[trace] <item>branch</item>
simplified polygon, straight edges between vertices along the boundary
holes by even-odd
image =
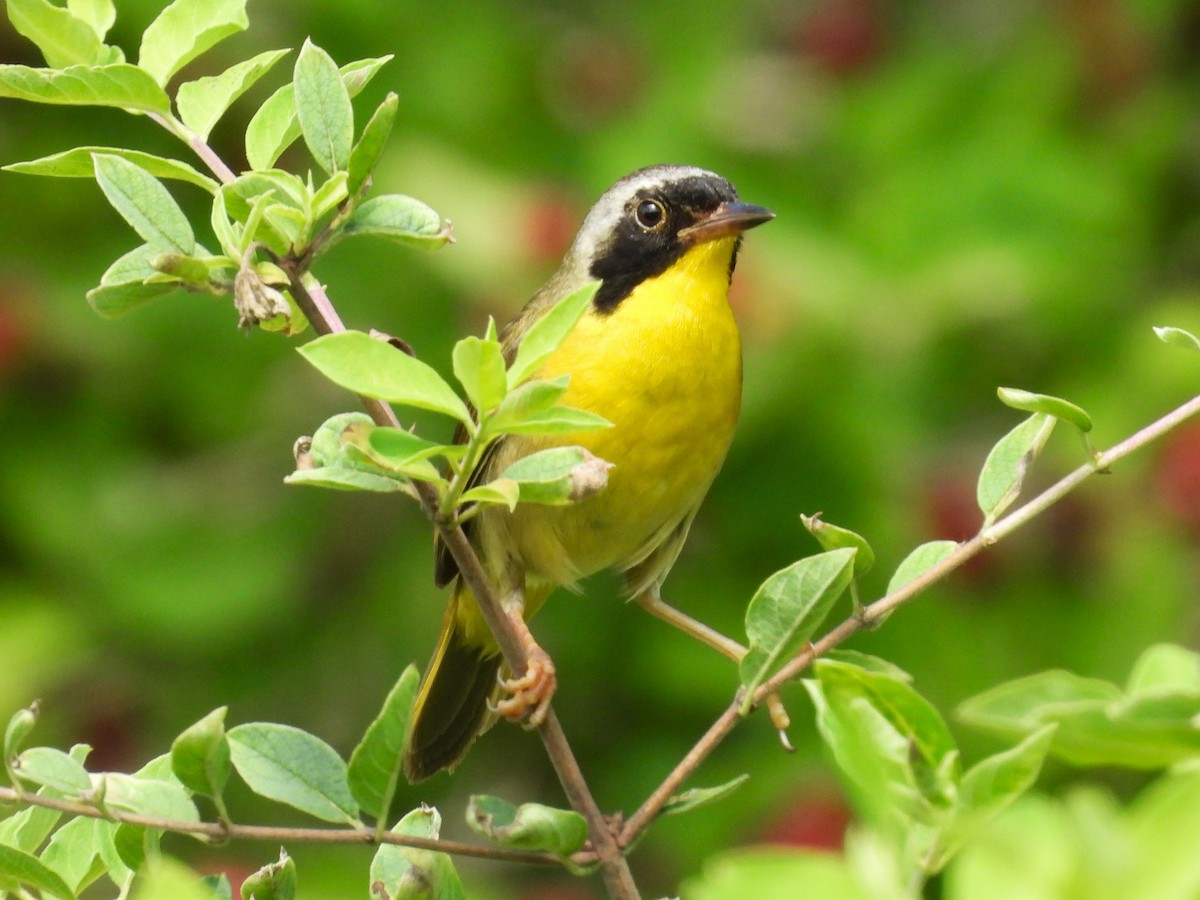
[[[537,865],[558,865],[562,861],[552,854],[470,844],[461,842],[402,835],[387,831],[377,836],[375,830],[358,827],[338,828],[296,828],[227,824],[216,822],[189,822],[101,809],[85,803],[23,792],[0,786],[0,801],[38,806],[70,814],[177,833],[184,833],[218,842],[238,838],[278,843],[375,844],[391,844],[419,849],[500,861]]]
[[[833,649],[860,631],[874,627],[887,615],[954,571],[975,556],[1041,514],[1097,472],[1105,472],[1115,463],[1200,413],[1199,395],[1073,471],[1043,492],[961,545],[946,558],[900,589],[866,606],[808,646],[754,691],[754,703],[758,704],[785,684],[798,679],[815,659]],[[634,814],[626,820],[618,836],[621,847],[631,846],[657,816],[668,801],[720,743],[731,733],[741,720],[739,712],[743,697],[740,690],[730,705]]]
[[[637,898],[639,894],[619,844],[606,818],[593,797],[552,707],[537,730],[569,802],[587,821],[592,845],[599,859],[601,872],[613,898]],[[527,666],[527,655],[519,637],[508,620],[477,555],[459,526],[450,522],[440,511],[437,490],[428,482],[412,481],[422,511],[434,525],[457,565],[460,576],[472,593],[482,614],[497,642],[506,663],[516,676],[523,674]],[[304,284],[297,260],[284,259],[279,262],[289,278],[292,296],[319,335],[342,331],[344,327],[323,290],[318,286],[310,291]],[[373,421],[382,426],[400,427],[399,419],[388,404],[372,398],[359,397]]]

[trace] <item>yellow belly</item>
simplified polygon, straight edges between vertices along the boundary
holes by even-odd
[[[549,446],[578,444],[614,465],[605,491],[566,508],[522,505],[512,514],[499,510],[481,523],[483,554],[493,568],[518,565],[532,581],[564,586],[605,568],[627,569],[640,563],[667,541],[694,513],[725,458],[740,408],[741,358],[737,328],[727,302],[729,265],[735,242],[731,239],[696,246],[665,274],[644,282],[612,312],[602,317],[590,309],[537,376],[543,379],[569,373],[570,383],[562,402],[598,413],[614,423],[610,429],[581,434],[510,440],[496,456],[497,471],[515,458]]]

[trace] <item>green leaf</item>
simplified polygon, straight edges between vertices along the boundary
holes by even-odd
[[[612,466],[581,447],[570,446],[551,448],[522,457],[505,469],[499,477],[518,483],[520,501],[552,505],[565,505],[596,493],[607,486],[608,473]]]
[[[135,164],[157,178],[176,179],[196,185],[213,194],[220,185],[214,180],[204,175],[186,163],[134,150],[101,146],[84,146],[34,160],[10,164],[0,168],[14,173],[61,177],[80,177],[93,178],[95,174],[94,154],[120,157]]]
[[[566,390],[569,383],[570,375],[563,375],[551,380],[534,380],[528,381],[509,391],[489,423],[490,430],[495,433],[506,433],[507,426],[523,422],[531,415],[543,413],[555,406]]]
[[[348,198],[349,194],[347,189],[348,177],[345,172],[337,172],[324,182],[313,196],[312,202],[313,218],[318,222],[335,213],[340,205]]]
[[[6,0],[7,12],[15,30],[38,46],[50,67],[58,69],[77,64],[88,65],[102,61],[104,54],[100,38],[89,24],[76,16],[68,9],[51,4],[48,0]]]
[[[997,391],[999,399],[1007,406],[1019,410],[1032,413],[1043,413],[1072,424],[1082,432],[1087,433],[1093,428],[1090,416],[1079,406],[1057,397],[1029,392],[1019,389],[1000,387]]]
[[[536,370],[563,341],[587,308],[599,287],[599,282],[592,282],[558,302],[532,325],[521,340],[514,359],[508,370],[508,384],[510,391],[535,374]]]
[[[207,900],[233,900],[233,892],[232,887],[227,875],[223,873],[211,874],[203,876],[201,882],[207,889],[211,891],[211,895]]]
[[[82,764],[63,751],[49,747],[34,747],[20,752],[13,764],[14,773],[21,781],[51,788],[65,795],[76,795],[90,791],[92,787],[90,777]]]
[[[358,809],[348,786],[346,764],[330,746],[315,736],[291,726],[271,723],[252,723],[237,726],[228,732],[232,761],[240,776],[254,792],[329,822],[357,824]]]
[[[750,778],[749,774],[743,774],[721,785],[707,788],[695,788],[684,791],[669,798],[661,810],[662,815],[683,813],[724,799],[738,789]]]
[[[257,170],[269,169],[279,157],[301,134],[297,116],[294,84],[288,84],[278,90],[260,107],[247,126],[246,139],[246,152],[251,168]],[[381,66],[393,57],[389,55],[381,58],[359,60],[341,67],[339,72],[351,99],[371,80]]]
[[[149,245],[161,252],[174,251],[188,255],[195,252],[196,244],[188,219],[163,185],[141,167],[118,156],[97,154],[93,157],[96,177],[102,190],[114,208]]]
[[[97,820],[82,816],[69,821],[55,832],[40,856],[41,861],[60,876],[73,891],[80,891],[89,883],[94,861],[99,853],[96,824]]]
[[[959,546],[956,542],[948,540],[939,540],[921,544],[908,554],[898,567],[889,581],[885,595],[894,594],[949,557]]]
[[[295,103],[297,116],[305,142],[317,163],[328,174],[346,170],[353,143],[353,113],[349,94],[339,75],[337,65],[325,51],[306,39],[298,57],[294,72]]]
[[[859,651],[842,648],[836,648],[825,653],[824,658],[840,662],[893,678],[911,684],[914,679],[909,673],[887,660]]]
[[[1149,693],[1183,691],[1200,691],[1200,654],[1188,648],[1173,644],[1155,644],[1143,651],[1134,664],[1126,689],[1128,695]]]
[[[875,559],[874,551],[864,537],[848,529],[825,522],[818,514],[813,516],[801,515],[801,521],[805,528],[818,542],[824,550],[832,550],[844,548],[852,548],[856,550],[854,565],[854,574],[856,578],[862,576],[873,566]]]
[[[348,467],[335,466],[310,469],[299,469],[284,478],[286,484],[312,486],[338,490],[361,491],[368,491],[380,493],[393,493],[404,490],[404,483],[395,479]]]
[[[826,699],[833,707],[846,706],[865,699],[907,743],[910,764],[914,767],[917,784],[929,800],[940,804],[951,787],[946,785],[942,770],[948,757],[957,757],[956,745],[940,713],[908,683],[884,674],[841,662],[826,659],[815,662],[814,667]]]
[[[232,104],[269,71],[289,50],[281,49],[261,53],[248,60],[235,64],[217,76],[207,76],[179,85],[176,101],[180,117],[184,124],[203,139],[207,139],[212,129]]]
[[[415,666],[409,664],[389,693],[379,714],[371,724],[350,757],[348,771],[350,789],[357,804],[381,823],[385,822],[397,787],[401,782],[403,768],[402,761],[409,720],[420,682],[420,674]]]
[[[749,640],[748,649],[739,666],[740,677],[745,687],[746,700],[743,706],[743,714],[749,711],[754,690],[803,648],[826,617],[834,602],[848,587],[852,578],[855,549],[846,548],[827,552],[803,559],[772,575],[760,586],[751,600],[746,612],[746,629]]]
[[[565,859],[582,847],[587,838],[587,823],[580,814],[572,810],[559,809],[535,803],[525,803],[515,807],[510,803],[499,798],[486,795],[472,795],[467,810],[467,823],[477,833],[505,847],[552,853]]]
[[[1000,440],[989,453],[980,475],[977,487],[978,504],[985,515],[985,526],[992,522],[1009,507],[1019,494],[1028,468],[1040,453],[1053,430],[1058,419],[1046,413],[1034,413]]]
[[[281,847],[279,860],[263,867],[251,875],[243,882],[240,892],[243,900],[295,900],[297,885],[297,875],[295,863]]]
[[[11,716],[6,726],[3,743],[3,749],[5,766],[9,767],[19,752],[22,745],[36,723],[38,714],[38,705],[35,701],[30,707],[19,710]]]
[[[424,203],[414,198],[398,194],[388,194],[372,198],[359,206],[344,224],[338,234],[338,238],[360,235],[375,235],[413,246],[433,248],[443,245],[451,239],[449,224],[443,222],[438,213]]]
[[[86,297],[95,312],[106,318],[113,318],[124,314],[148,301],[171,293],[178,288],[168,284],[145,284],[140,281],[132,282],[102,285],[87,292]]]
[[[504,355],[500,342],[470,336],[457,342],[452,355],[454,373],[471,401],[482,416],[489,412],[503,401],[507,390]]]
[[[61,813],[55,810],[36,806],[31,806],[18,813],[0,821],[0,844],[6,844],[28,852],[34,852],[43,844],[61,817]],[[73,747],[69,755],[77,762],[83,765],[90,750],[89,746],[80,744]],[[42,788],[37,793],[44,796],[61,797],[62,793],[50,788]]]
[[[925,863],[930,875],[941,870],[962,846],[975,837],[984,826],[1030,788],[1036,780],[1049,749],[1055,726],[1051,725],[1038,730],[1014,747],[986,758],[967,771],[959,784],[956,806],[949,824],[943,831],[937,845],[938,852]]]
[[[300,353],[327,378],[342,387],[355,393],[393,403],[427,409],[445,414],[468,424],[471,418],[466,406],[453,390],[431,367],[384,342],[356,330],[319,337],[299,349]]]
[[[67,0],[67,8],[73,16],[85,22],[95,33],[98,39],[102,41],[115,21],[116,11],[112,0]]]
[[[520,500],[520,486],[510,479],[498,478],[487,483],[473,487],[462,494],[459,501],[460,506],[475,504],[506,506],[510,512],[514,510]]]
[[[1058,725],[1051,748],[1052,755],[1078,766],[1115,765],[1136,768],[1157,768],[1191,760],[1200,756],[1200,730],[1193,724],[1200,719],[1200,692],[1193,687],[1162,687],[1125,694],[1111,682],[1081,677],[1067,671],[1051,670],[1002,684],[964,702],[957,711],[959,718],[971,725],[1008,737],[1024,737],[1051,723]]]
[[[16,885],[30,887],[42,892],[52,895],[60,900],[74,900],[75,894],[61,877],[36,857],[12,847],[0,845],[0,888]]]
[[[352,150],[348,165],[348,190],[351,195],[357,195],[370,176],[382,156],[387,141],[390,136],[398,107],[398,96],[394,93],[389,93],[367,123]]]
[[[245,0],[173,0],[147,28],[142,37],[138,65],[147,72],[161,85],[165,85],[176,72],[189,62],[225,38],[246,29],[248,25],[245,9]]]
[[[0,96],[56,105],[82,105],[114,107],[143,112],[170,114],[170,102],[165,92],[147,73],[135,66],[123,63],[93,66],[76,65],[61,69],[37,69],[15,65],[0,65]]]
[[[96,777],[103,780],[103,802],[106,807],[143,816],[197,824],[201,820],[198,811],[190,796],[181,784],[166,778],[145,777],[141,775],[129,775],[122,773],[105,773]]]
[[[438,455],[456,454],[453,446],[440,444],[423,439],[405,429],[392,427],[355,424],[346,426],[347,430],[354,428],[369,428],[367,439],[372,453],[387,460],[399,463],[428,459]]]
[[[1171,326],[1159,327],[1155,325],[1154,330],[1157,337],[1165,343],[1188,348],[1194,350],[1200,350],[1200,338],[1186,330]]]
[[[448,854],[394,844],[385,843],[380,846],[370,866],[370,895],[373,900],[465,900],[466,892]],[[423,806],[406,814],[391,831],[395,834],[428,839],[438,839],[442,819],[436,809]]]
[[[566,406],[554,406],[547,410],[527,413],[519,420],[508,414],[499,415],[488,423],[490,432],[496,434],[562,435],[582,433],[612,427],[612,423],[605,418],[590,411]]]
[[[219,707],[184,731],[173,741],[171,749],[171,763],[173,772],[183,785],[191,791],[220,800],[229,777],[231,765],[230,750],[224,727],[227,707]],[[223,805],[219,803],[217,809],[223,809]]]

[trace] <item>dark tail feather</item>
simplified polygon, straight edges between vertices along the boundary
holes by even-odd
[[[415,784],[445,769],[451,769],[462,760],[476,737],[486,726],[490,717],[486,702],[496,689],[500,657],[486,648],[466,643],[456,624],[455,608],[458,602],[456,590],[446,617],[438,647],[431,662],[416,701],[403,762],[407,779]]]

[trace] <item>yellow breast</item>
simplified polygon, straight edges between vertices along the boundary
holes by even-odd
[[[613,465],[606,490],[570,507],[519,506],[515,514],[501,513],[486,528],[484,554],[513,556],[532,578],[564,585],[606,568],[626,569],[642,561],[694,513],[725,458],[740,408],[741,358],[738,331],[726,298],[734,238],[694,246],[664,274],[645,280],[611,312],[603,316],[590,309],[538,374],[543,379],[569,373],[571,382],[561,402],[593,411],[609,419],[614,427],[597,432],[513,441],[502,456],[513,457],[556,445],[580,444]]]

